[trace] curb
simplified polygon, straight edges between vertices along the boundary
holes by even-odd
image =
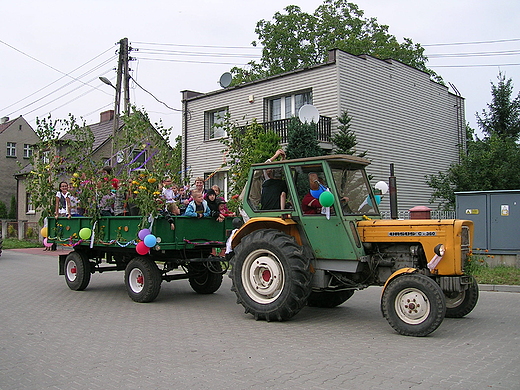
[[[504,292],[509,292],[520,293],[520,286],[516,285],[499,285],[483,284],[479,284],[479,291],[483,291]]]

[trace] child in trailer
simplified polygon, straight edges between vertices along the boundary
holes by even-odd
[[[70,193],[68,190],[69,186],[67,182],[60,182],[59,189],[56,194],[55,211],[55,218],[62,217],[66,217],[71,218],[71,210]]]
[[[176,202],[178,195],[178,189],[177,185],[173,183],[171,178],[166,178],[162,183],[161,197],[162,197],[165,203],[165,209],[170,213],[176,215],[180,215],[180,210]]]
[[[219,200],[218,202],[218,206],[219,214],[224,217],[236,217],[236,215],[235,213],[230,211],[227,206],[226,201],[222,200]]]
[[[219,212],[219,202],[222,200],[219,198],[217,198],[217,195],[213,189],[209,189],[206,194],[206,201],[210,210],[211,210],[210,215],[210,216],[215,218],[217,221],[221,222],[224,220],[224,216],[221,216]]]
[[[210,216],[211,211],[208,206],[206,201],[203,198],[203,193],[198,190],[192,190],[192,196],[193,200],[189,203],[184,214],[186,216],[200,218]]]

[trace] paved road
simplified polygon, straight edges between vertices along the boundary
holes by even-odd
[[[473,389],[520,389],[520,293],[482,291],[480,301],[473,313],[462,319],[446,319],[437,331],[425,338],[398,336],[381,316],[379,308],[380,288],[373,287],[357,293],[343,305],[334,309],[305,308],[291,321],[276,323],[256,321],[236,304],[228,276],[219,292],[211,295],[197,295],[191,290],[187,281],[164,283],[156,302],[145,304],[134,303],[127,296],[122,273],[94,274],[87,290],[79,292],[69,290],[62,276],[57,276],[57,254],[31,254],[6,249],[0,258],[0,295],[0,389],[227,389]]]

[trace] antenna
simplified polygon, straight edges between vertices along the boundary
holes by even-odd
[[[222,88],[226,88],[230,85],[232,80],[232,76],[231,73],[227,72],[226,72],[222,74],[220,78],[219,83]]]

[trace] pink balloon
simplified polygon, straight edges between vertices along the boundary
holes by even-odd
[[[53,243],[49,243],[47,239],[47,237],[45,237],[43,241],[43,245],[46,247],[50,247],[54,244]]]
[[[145,245],[143,241],[141,241],[136,245],[136,249],[137,253],[141,255],[145,255],[149,253],[150,248],[149,248]]]

